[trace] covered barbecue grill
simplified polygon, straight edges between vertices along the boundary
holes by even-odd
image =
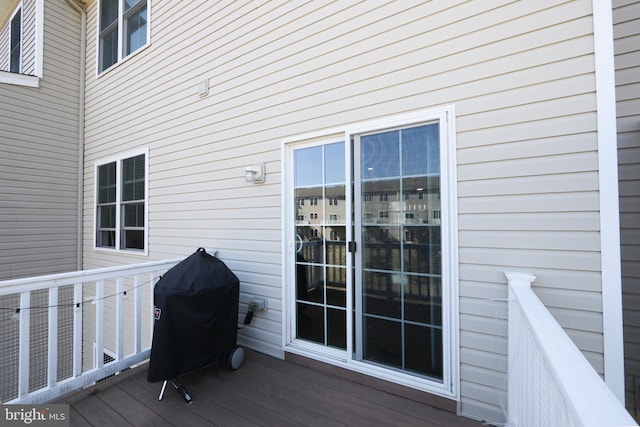
[[[191,399],[178,381],[179,376],[209,365],[228,362],[233,369],[237,369],[242,362],[244,351],[236,346],[239,294],[239,280],[235,275],[222,261],[207,253],[202,247],[165,273],[154,287],[154,327],[148,374],[148,382],[166,381],[171,380],[173,384],[189,403]]]

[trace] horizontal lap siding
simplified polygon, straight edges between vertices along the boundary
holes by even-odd
[[[36,15],[37,13],[35,0],[23,0],[23,17],[22,40],[21,39],[22,46],[21,71],[23,74],[34,75],[36,74]]]
[[[78,122],[79,100],[78,94],[80,22],[79,15],[63,2],[44,2],[49,19],[45,20],[44,75],[39,88],[28,88],[4,84],[0,88],[0,179],[2,183],[0,196],[0,280],[75,270],[77,266],[78,220]],[[35,19],[35,2],[23,1],[24,8],[33,12],[25,14],[25,27],[35,29],[35,23],[27,22]]]
[[[4,71],[8,71],[10,67],[10,21],[7,16],[7,21],[3,23],[3,25],[0,29],[0,70]]]
[[[241,279],[241,305],[253,295],[267,295],[269,310],[240,335],[254,347],[272,354],[282,354],[281,186],[280,140],[289,136],[446,104],[456,105],[459,212],[461,407],[463,414],[502,423],[506,382],[506,289],[503,270],[527,270],[537,275],[536,290],[597,369],[602,373],[599,220],[592,21],[589,1],[514,1],[468,2],[447,0],[426,2],[287,2],[223,1],[205,6],[194,2],[152,2],[150,46],[97,78],[95,74],[96,1],[88,4],[89,23],[84,220],[85,268],[140,261],[140,256],[93,251],[94,161],[141,147],[149,147],[149,259],[187,255],[200,246],[218,248],[220,256]],[[268,181],[260,186],[244,183],[244,166],[265,161]],[[199,98],[196,88],[203,81],[210,83],[209,95]]]
[[[637,417],[640,413],[637,403],[640,398],[637,382],[640,378],[640,214],[640,25],[640,2],[636,0],[614,0],[614,46],[615,50],[618,141],[621,239],[624,337],[625,343],[625,378],[626,406],[631,413]]]

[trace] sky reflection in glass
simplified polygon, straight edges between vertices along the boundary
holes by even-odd
[[[294,152],[295,178],[295,187],[308,187],[319,186],[325,184],[343,184],[345,181],[345,165],[344,142],[339,142],[321,146],[299,149]],[[323,177],[323,162],[324,164],[324,180]],[[322,161],[324,153],[324,162]]]
[[[402,176],[427,175],[438,175],[440,171],[439,162],[439,131],[438,124],[431,124],[422,126],[364,136],[361,140],[363,157],[361,175],[363,180],[390,178]],[[402,174],[399,172],[402,167]]]

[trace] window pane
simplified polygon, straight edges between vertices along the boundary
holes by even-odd
[[[102,35],[100,41],[100,70],[102,71],[108,68],[117,62],[118,51],[117,44],[118,35],[117,34],[117,28]]]
[[[345,182],[344,174],[345,168],[344,143],[340,142],[326,145],[324,148],[325,162],[325,183],[330,184],[339,184]]]
[[[368,272],[363,272],[362,286],[363,298],[363,312],[367,314],[372,314],[391,318],[400,319],[402,306],[401,302],[402,280],[402,276],[398,274],[392,274]]]
[[[397,271],[401,269],[401,244],[398,238],[400,231],[400,227],[394,226],[369,226],[363,227],[362,240],[363,249],[362,254],[363,268],[382,270],[393,270]]]
[[[384,320],[365,316],[363,319],[363,329],[365,344],[363,355],[365,359],[381,363],[400,368],[402,368],[402,324],[399,322]]]
[[[107,27],[118,20],[118,0],[102,0],[100,4],[100,31],[104,31]]]
[[[98,233],[96,245],[98,247],[102,247],[115,248],[115,231],[99,231]]]
[[[324,345],[324,308],[307,304],[297,303],[297,337],[319,343]]]
[[[144,230],[125,230],[123,233],[123,239],[124,245],[123,249],[140,249],[140,250],[144,249]]]
[[[110,205],[106,206],[102,206],[98,207],[98,225],[100,229],[109,228],[115,228],[116,219],[115,218],[115,205]]]
[[[21,45],[21,9],[19,9],[14,16],[11,21],[11,28],[10,51],[10,71],[16,73],[20,73]]]
[[[346,308],[346,278],[347,270],[344,268],[327,266],[326,270],[327,288],[327,303],[330,305]]]
[[[124,3],[125,11],[129,10],[129,9],[144,0],[125,0]]]
[[[322,226],[298,226],[296,229],[296,243],[298,256],[303,262],[314,263],[323,263],[324,246],[324,242],[321,236],[322,232]]]
[[[438,124],[432,124],[423,126],[401,130],[402,150],[402,162],[403,176],[420,175],[428,175],[439,174],[439,131]]]
[[[125,227],[144,227],[144,203],[136,203],[134,204],[128,204],[124,206],[124,218],[123,222]]]
[[[425,225],[421,226],[405,226],[403,246],[404,264],[404,272],[423,273],[437,275],[441,275],[441,230],[439,226],[434,226]]]
[[[362,171],[361,175],[363,180],[378,178],[395,177],[399,176],[400,169],[399,168],[400,162],[399,141],[400,131],[393,131],[370,135],[361,137],[361,150],[362,154],[361,165]]]
[[[300,300],[320,303],[324,303],[324,274],[322,266],[307,265],[300,262],[296,263],[296,275],[297,299]]]
[[[126,47],[125,51],[127,55],[133,52],[143,46],[147,43],[147,8],[145,7],[136,12],[131,16],[126,19],[126,31],[125,29]]]
[[[324,233],[326,237],[326,263],[330,265],[335,265],[346,266],[347,254],[346,231],[346,227],[342,226],[333,226],[329,227],[326,227]]]
[[[443,375],[442,338],[442,330],[437,328],[430,328],[407,324],[405,326],[405,353],[406,369],[412,371],[432,376],[441,379]]]
[[[343,349],[346,349],[346,310],[339,310],[328,308],[327,311],[327,345]]]
[[[404,298],[404,314],[405,320],[421,323],[432,326],[442,326],[442,286],[440,278],[430,277],[415,275],[405,275]]]
[[[139,200],[143,200],[145,196],[145,155],[140,155],[135,157],[126,159],[122,161],[122,201]]]
[[[294,184],[296,187],[300,187],[316,185],[320,185],[323,183],[322,174],[322,147],[318,145],[318,147],[296,150],[294,156],[295,180]]]
[[[99,204],[116,202],[116,166],[115,162],[98,166],[98,202]]]

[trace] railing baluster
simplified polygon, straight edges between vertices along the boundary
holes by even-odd
[[[124,350],[123,346],[124,344],[124,300],[125,302],[124,293],[124,281],[123,277],[118,277],[116,281],[116,360],[120,360],[123,358]]]
[[[58,349],[58,315],[59,287],[54,287],[49,289],[48,327],[48,366],[47,370],[48,376],[48,386],[52,387],[57,383]]]
[[[73,372],[72,377],[79,377],[82,372],[82,351],[83,353],[82,342],[83,329],[82,322],[83,312],[82,305],[82,290],[83,284],[81,283],[73,284],[74,288],[73,304],[74,302],[73,317]]]
[[[25,396],[29,391],[30,350],[30,293],[30,292],[20,292],[19,329],[19,359],[18,394],[19,397]]]
[[[134,349],[135,355],[141,351],[141,328],[142,324],[141,313],[141,295],[142,297],[141,288],[141,278],[139,274],[134,275]]]
[[[98,280],[96,283],[95,310],[95,320],[96,332],[95,347],[96,347],[94,364],[93,366],[99,369],[103,367],[104,363],[104,356],[103,358],[104,349],[104,280]]]

